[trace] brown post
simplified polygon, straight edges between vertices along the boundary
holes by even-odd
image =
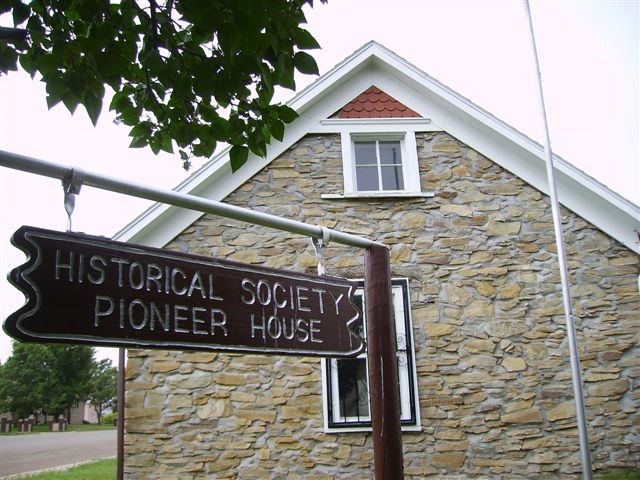
[[[386,247],[373,246],[367,249],[365,255],[365,305],[367,329],[367,349],[369,372],[369,381],[373,438],[375,480],[403,480],[403,456],[398,387],[395,326],[392,314],[391,277],[389,252]]]
[[[118,374],[117,383],[117,480],[124,480],[124,447],[125,395],[125,349],[120,347],[119,352]]]

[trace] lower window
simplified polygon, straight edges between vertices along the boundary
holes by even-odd
[[[371,421],[367,360],[366,352],[353,359],[323,359],[323,383],[325,419],[326,430],[338,431],[342,430],[351,431],[367,430],[371,428]],[[393,315],[395,323],[397,356],[399,400],[402,426],[411,429],[420,427],[418,411],[417,393],[409,301],[408,281],[404,279],[392,280]],[[359,288],[355,295],[356,304],[364,311],[364,298],[363,289]],[[366,317],[364,321],[357,325],[360,334],[366,339]]]

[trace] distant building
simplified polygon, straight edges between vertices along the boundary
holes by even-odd
[[[94,406],[87,402],[78,403],[78,404],[69,410],[69,414],[68,423],[71,424],[84,424],[82,423],[97,424],[98,422],[98,418]]]

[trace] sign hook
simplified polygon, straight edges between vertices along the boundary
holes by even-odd
[[[325,276],[325,269],[324,262],[322,254],[322,250],[329,244],[330,238],[330,230],[322,226],[319,226],[322,234],[322,238],[317,238],[311,237],[310,240],[315,252],[318,259],[318,263],[317,270],[319,276]]]
[[[69,174],[62,179],[62,183],[64,194],[64,207],[68,217],[67,226],[67,232],[70,232],[72,228],[72,216],[75,206],[75,196],[80,193],[83,181],[83,178],[81,170],[74,167]]]

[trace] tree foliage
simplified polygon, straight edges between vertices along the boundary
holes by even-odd
[[[89,388],[89,394],[87,398],[93,406],[96,412],[99,424],[101,423],[102,413],[106,408],[116,406],[117,402],[117,368],[112,366],[111,360],[104,359],[94,363]]]
[[[103,383],[97,379],[106,371],[106,365],[93,359],[94,349],[88,346],[57,344],[36,344],[14,341],[12,353],[0,370],[0,410],[12,412],[22,418],[40,412],[50,415],[66,414],[69,408],[92,397],[95,388]],[[115,385],[111,395],[115,396]]]
[[[49,344],[45,346],[51,353],[52,359],[48,367],[49,380],[51,384],[47,393],[43,411],[54,415],[66,414],[67,410],[76,404],[84,401],[89,397],[90,384],[94,362],[94,348],[81,345]]]
[[[39,411],[45,405],[48,391],[51,384],[51,378],[47,367],[52,361],[51,353],[46,345],[14,342],[12,354],[2,366],[0,381],[0,411],[7,412],[12,412],[20,418],[24,418]]]
[[[73,113],[82,104],[95,125],[99,118],[107,86],[114,92],[110,105],[118,121],[130,127],[131,147],[149,147],[156,155],[160,150],[172,153],[176,144],[186,169],[192,157],[209,157],[220,141],[231,145],[231,163],[234,170],[246,162],[249,151],[263,157],[271,138],[282,140],[285,126],[297,116],[290,107],[273,102],[275,86],[295,89],[294,72],[318,74],[316,62],[305,50],[320,48],[313,36],[299,25],[306,23],[303,7],[314,0],[31,0],[3,0],[0,12],[10,14],[14,26],[0,29],[0,72],[16,70],[19,63],[31,76],[39,73],[46,85],[49,108],[61,102]]]

